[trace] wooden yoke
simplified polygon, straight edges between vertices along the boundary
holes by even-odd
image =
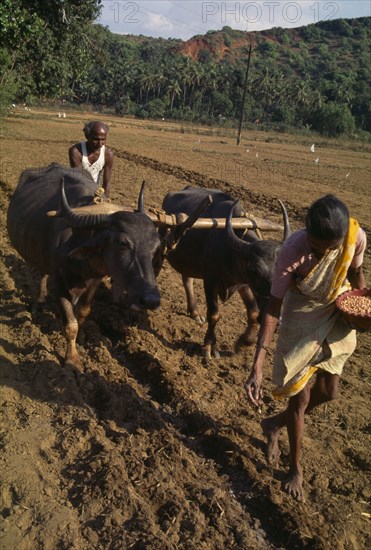
[[[182,234],[191,227],[197,229],[208,229],[213,228],[224,229],[226,220],[223,218],[200,218],[198,217],[208,205],[209,197],[207,197],[204,205],[204,200],[190,216],[183,213],[175,215],[167,213],[160,209],[150,208],[146,214],[156,225],[182,228]],[[247,213],[242,217],[232,218],[232,227],[235,229],[251,229],[255,231],[273,231],[271,232],[283,231],[283,226],[259,217],[252,216]],[[118,211],[125,211],[132,212],[132,209],[106,202],[81,207],[72,208],[73,213],[90,214],[111,214]],[[61,217],[61,211],[50,211],[46,214],[50,217]]]

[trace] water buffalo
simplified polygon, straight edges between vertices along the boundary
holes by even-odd
[[[218,297],[224,302],[230,298],[234,292],[238,291],[246,307],[248,324],[246,330],[238,339],[235,346],[237,350],[256,341],[258,326],[259,310],[263,310],[270,292],[271,279],[276,259],[281,243],[276,241],[259,239],[252,230],[245,234],[243,230],[233,231],[230,221],[232,214],[238,217],[242,212],[242,205],[229,195],[217,190],[194,188],[189,186],[180,191],[168,193],[163,201],[162,207],[168,214],[190,213],[203,197],[210,195],[212,199],[211,205],[202,213],[201,218],[226,218],[226,229],[192,229],[182,237],[176,247],[168,252],[167,259],[173,268],[181,274],[186,294],[188,314],[200,324],[204,321],[199,312],[193,289],[193,278],[203,279],[207,308],[207,319],[208,325],[202,348],[203,356],[208,359],[219,356],[216,340],[216,325],[219,319]],[[289,231],[289,225],[286,211],[282,205],[284,213],[285,239]]]
[[[159,237],[154,224],[143,211],[143,188],[138,203],[139,211],[134,212],[94,213],[101,205],[95,205],[90,209],[93,213],[78,213],[70,208],[81,207],[92,203],[96,186],[90,174],[79,168],[66,168],[54,163],[45,168],[24,170],[9,204],[7,222],[8,233],[12,244],[24,260],[43,274],[52,276],[57,299],[61,307],[67,343],[65,363],[82,369],[76,346],[76,339],[79,328],[90,312],[93,297],[103,278],[110,275],[114,300],[134,309],[157,309],[161,303],[153,266],[153,261],[160,247]],[[47,213],[53,210],[62,211],[62,217],[49,217]],[[45,290],[45,275],[42,280],[43,294]]]

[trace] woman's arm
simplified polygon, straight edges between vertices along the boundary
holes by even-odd
[[[260,328],[258,336],[258,341],[252,369],[248,379],[245,384],[245,389],[249,400],[255,407],[261,407],[262,391],[261,386],[262,382],[263,366],[268,347],[273,337],[280,315],[283,300],[275,297],[271,295],[268,302]]]
[[[352,287],[352,289],[362,289],[366,287],[366,283],[362,264],[361,266],[360,266],[356,268],[349,267],[347,276],[350,283]]]
[[[356,245],[355,252],[352,262],[353,265],[350,266],[347,273],[347,277],[353,289],[362,289],[366,287],[366,283],[363,268],[364,255],[367,247],[367,238],[366,234],[363,229],[359,228],[357,235]]]

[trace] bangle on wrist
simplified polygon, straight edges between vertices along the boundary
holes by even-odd
[[[269,347],[259,342],[257,345],[258,348],[262,348],[263,349],[269,354],[271,353],[270,349],[268,348]]]

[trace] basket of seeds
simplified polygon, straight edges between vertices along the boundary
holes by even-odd
[[[363,331],[371,330],[371,288],[363,288],[365,289],[350,290],[340,295],[336,300],[336,307],[342,312],[343,316],[353,328]]]

